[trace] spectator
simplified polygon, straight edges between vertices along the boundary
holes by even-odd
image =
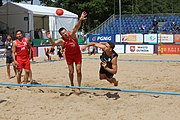
[[[4,54],[6,57],[6,64],[7,68],[8,78],[11,79],[12,78],[10,75],[10,65],[13,61],[12,54],[12,49],[13,43],[12,39],[10,35],[7,35],[7,41],[5,43],[5,49]],[[12,77],[14,77],[17,75],[16,68],[14,65],[13,67],[15,74],[16,75]]]
[[[153,27],[156,27],[158,25],[158,21],[155,19],[153,19]]]
[[[143,32],[141,33],[144,33],[146,28],[146,25],[142,25],[139,29]]]
[[[49,56],[50,51],[48,47],[46,50],[46,53],[45,53],[48,59],[49,61],[50,59],[50,54]]]
[[[32,61],[34,62],[33,51],[34,43],[31,39],[30,41],[31,47],[31,56],[30,56]]]
[[[60,61],[63,56],[63,47],[61,46],[57,46],[57,54],[59,58]]]
[[[162,31],[164,32],[162,33],[167,33],[167,30],[165,26]]]
[[[172,32],[175,32],[176,30],[176,23],[174,21],[171,23],[172,29],[171,27]]]
[[[34,38],[36,39],[40,39],[38,32],[38,30],[37,28],[34,32]]]
[[[40,39],[42,39],[42,29],[38,29],[39,40]]]
[[[44,45],[44,40],[42,40],[40,44],[40,45]]]
[[[48,58],[48,60],[52,60],[51,59],[54,54],[54,52],[55,50],[53,45],[51,48],[47,48],[46,55]]]
[[[179,25],[176,25],[176,33],[179,33],[180,31]]]
[[[4,46],[4,43],[2,41],[2,36],[0,36],[0,46]]]
[[[5,44],[6,39],[7,37],[6,38],[7,34],[3,34],[2,39],[3,44]]]

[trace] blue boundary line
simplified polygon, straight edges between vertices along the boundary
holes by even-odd
[[[157,94],[172,95],[176,95],[180,96],[180,92],[160,92],[156,91],[144,90],[129,90],[125,89],[111,88],[102,88],[88,87],[80,86],[82,87],[76,86],[67,86],[52,84],[13,84],[0,82],[0,86],[6,86],[11,87],[20,86],[35,87],[49,87],[64,88],[73,88],[71,89],[76,88],[91,90],[104,90],[111,91],[124,92],[139,93],[144,93],[153,94]]]
[[[118,59],[118,61],[127,62],[180,62],[180,60],[128,60]],[[31,62],[31,64],[35,64],[44,63],[52,62],[56,62],[59,60],[53,60],[49,61],[43,61],[35,62]],[[83,58],[83,60],[101,60],[98,58]],[[0,65],[0,67],[4,67],[7,65]],[[63,58],[62,60],[64,60]]]

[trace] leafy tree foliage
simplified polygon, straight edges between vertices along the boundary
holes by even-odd
[[[88,14],[88,18],[83,25],[85,31],[89,31],[96,27],[103,22],[113,14],[119,15],[119,7],[121,7],[121,13],[124,14],[153,14],[172,13],[179,13],[180,11],[180,0],[121,0],[121,4],[120,6],[119,3],[120,0],[40,0],[44,5],[49,6],[60,7],[77,14],[80,16],[82,11],[86,11]],[[23,0],[12,0],[12,1],[16,2],[20,2]]]

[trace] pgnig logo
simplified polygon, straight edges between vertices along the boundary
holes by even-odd
[[[96,41],[96,36],[94,36],[93,38],[92,36],[92,41]]]
[[[94,36],[93,38],[92,36],[92,41],[111,41],[112,39],[112,37],[110,36]]]

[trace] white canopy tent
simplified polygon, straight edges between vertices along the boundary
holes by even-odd
[[[77,22],[78,18],[78,15],[75,14],[64,9],[64,14],[61,16],[57,16],[56,14],[56,10],[59,8],[52,7],[42,6],[25,4],[12,2],[9,2],[4,5],[0,7],[0,27],[6,25],[9,30],[9,32],[14,32],[18,29],[20,29],[26,32],[27,33],[31,33],[32,37],[33,35],[35,30],[42,28],[40,29],[51,30],[49,31],[53,32],[53,36],[54,38],[58,38],[59,37],[57,33],[57,32],[60,27],[64,27],[69,31],[74,27]]]

